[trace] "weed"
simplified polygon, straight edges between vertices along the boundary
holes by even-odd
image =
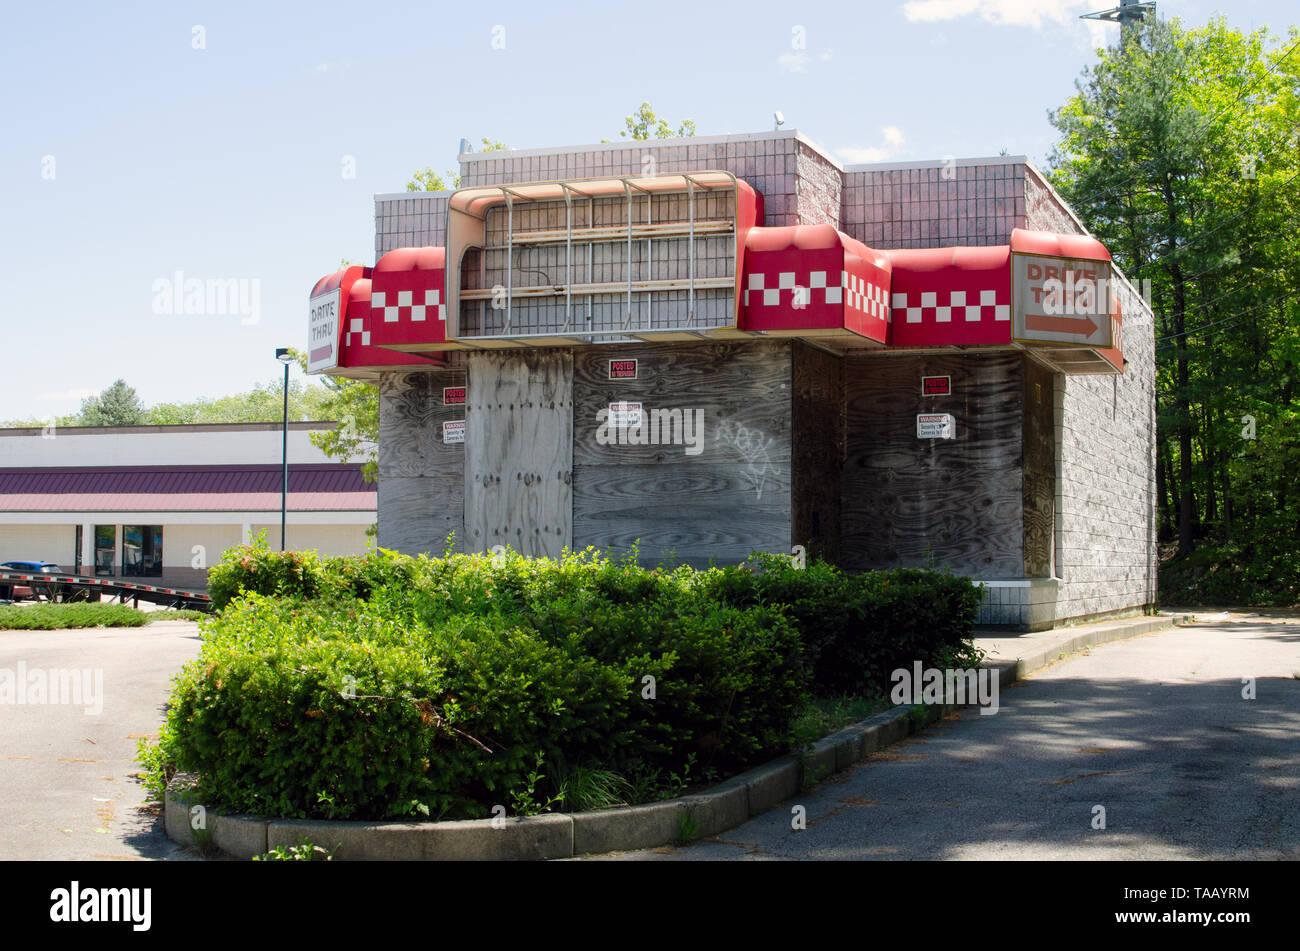
[[[261,855],[253,857],[252,861],[333,861],[333,855],[337,848],[331,850],[315,844],[307,837],[303,837],[297,845],[276,847]]]
[[[565,811],[581,812],[628,804],[631,800],[633,788],[629,781],[614,771],[597,767],[575,766],[558,780],[557,785]]]
[[[699,833],[700,825],[692,809],[684,809],[678,816],[678,822],[677,845],[685,845],[692,841]]]

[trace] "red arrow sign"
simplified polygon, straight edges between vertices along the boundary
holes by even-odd
[[[1090,336],[1097,331],[1098,326],[1090,317],[1074,318],[1067,317],[1026,314],[1026,330],[1067,334],[1071,335]]]

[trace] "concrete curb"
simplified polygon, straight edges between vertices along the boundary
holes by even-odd
[[[304,838],[332,850],[337,860],[542,860],[673,845],[726,831],[789,800],[837,772],[844,771],[958,709],[955,703],[925,706],[923,717],[904,706],[874,715],[815,742],[801,755],[784,756],[733,777],[703,793],[660,802],[573,814],[550,813],[539,816],[435,822],[378,822],[271,819],[203,813],[211,843],[236,858],[249,859],[272,848],[296,845]],[[983,666],[998,671],[999,690],[1068,655],[1084,648],[1172,627],[1176,618],[1164,616],[1082,627],[1064,637],[1021,635],[1028,649],[1022,656],[989,658]],[[167,836],[182,846],[198,846],[189,810],[196,804],[186,790],[194,777],[177,776],[169,787],[163,808]]]
[[[1000,657],[986,661],[985,666],[1012,666],[1011,680],[1001,680],[1000,685],[1004,687],[1070,655],[1086,648],[1118,640],[1125,639],[1173,627],[1183,618],[1182,614],[1140,618],[1082,626],[1076,629],[1055,629],[1034,635],[1022,635],[1013,639],[1018,643],[1024,641],[1024,652],[1013,659]],[[1065,633],[1069,636],[1053,638],[1046,635]],[[982,638],[990,641],[1001,640],[996,638]],[[976,637],[977,647],[981,638]]]

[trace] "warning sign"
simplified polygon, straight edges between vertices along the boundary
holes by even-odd
[[[633,359],[624,359],[620,360],[609,360],[609,380],[633,380],[637,379],[637,360]]]
[[[442,434],[444,444],[463,444],[465,441],[465,432],[466,422],[463,420],[447,421],[442,424]]]
[[[955,420],[951,414],[918,414],[916,418],[917,432],[917,438],[924,439],[955,439]]]
[[[466,387],[444,387],[443,392],[443,399],[444,405],[457,405],[465,403],[466,395]]]
[[[618,428],[640,426],[642,422],[642,404],[638,402],[620,402],[609,404],[608,425]]]
[[[950,376],[922,376],[922,395],[927,396],[946,396],[951,395],[951,380]]]

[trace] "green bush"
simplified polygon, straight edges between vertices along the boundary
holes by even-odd
[[[971,638],[981,596],[979,588],[966,578],[928,569],[897,569],[848,575],[819,560],[800,570],[785,557],[757,554],[743,567],[711,571],[703,580],[709,595],[723,602],[742,606],[754,604],[785,605],[801,635],[815,693],[820,696],[856,695],[871,696],[888,694],[890,672],[919,660],[927,666],[947,665],[972,666],[979,662]]]
[[[91,602],[87,603],[70,602],[27,606],[0,606],[0,629],[52,630],[61,629],[105,627],[137,627],[148,623],[150,615],[126,605]]]
[[[521,812],[544,810],[552,802],[600,802],[632,788],[639,793],[735,771],[789,749],[811,693],[881,695],[894,667],[967,655],[979,592],[969,581],[926,570],[846,575],[819,561],[797,570],[786,557],[758,556],[745,565],[705,570],[640,568],[634,556],[612,561],[589,549],[561,560],[454,555],[433,559],[379,551],[347,559],[272,552],[255,545],[230,551],[212,572],[210,589],[219,612],[205,623],[202,654],[178,676],[159,744],[141,755],[151,774],[179,770],[200,775],[199,795],[211,806],[256,814],[315,818],[476,817],[500,803]]]

